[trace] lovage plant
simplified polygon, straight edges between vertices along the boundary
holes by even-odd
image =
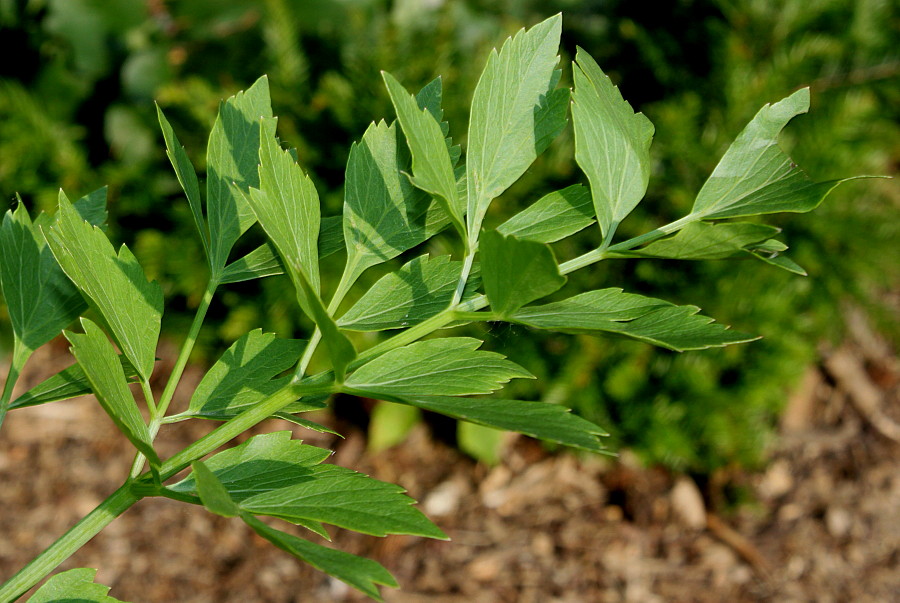
[[[612,288],[566,293],[566,274],[609,258],[640,257],[687,259],[755,258],[797,273],[773,227],[754,222],[721,220],[784,211],[811,211],[839,181],[811,183],[779,148],[775,138],[790,119],[808,109],[808,89],[762,109],[734,142],[699,193],[689,215],[632,239],[614,243],[617,227],[640,202],[650,177],[653,124],[629,105],[589,55],[579,50],[573,66],[574,92],[558,86],[562,70],[557,69],[561,16],[556,16],[512,37],[489,57],[472,102],[465,161],[442,118],[440,78],[413,95],[388,73],[383,77],[398,120],[373,123],[348,155],[343,216],[322,217],[314,183],[278,139],[265,78],[223,103],[209,139],[205,196],[191,162],[161,110],[159,117],[169,157],[192,210],[209,269],[208,285],[164,390],[150,390],[164,301],[161,286],[147,280],[137,259],[124,244],[117,252],[104,232],[105,190],[72,202],[60,191],[57,214],[31,219],[21,203],[2,220],[0,277],[14,332],[14,352],[0,413],[91,393],[137,451],[133,467],[119,489],[0,588],[0,601],[12,601],[37,584],[112,520],[142,498],[159,496],[205,507],[209,512],[241,520],[277,547],[377,599],[379,585],[398,586],[382,565],[317,543],[328,536],[326,524],[373,535],[404,534],[445,539],[445,534],[414,507],[402,488],[325,462],[330,451],[301,443],[285,431],[260,435],[216,453],[246,430],[273,416],[313,429],[324,429],[302,415],[326,406],[330,395],[342,393],[402,404],[591,451],[602,452],[600,428],[553,404],[493,397],[510,379],[532,377],[527,369],[481,347],[482,341],[441,330],[476,321],[504,321],[538,329],[628,337],[681,352],[753,340],[701,316],[695,306],[681,306]],[[214,294],[229,283],[285,274],[295,289],[298,309],[316,325],[306,340],[286,339],[255,329],[240,337],[205,374],[182,413],[168,410]],[[577,159],[589,182],[551,193],[494,229],[484,227],[488,210],[565,127],[571,104]],[[68,339],[76,363],[13,400],[12,387],[31,353],[61,332]],[[445,229],[459,241],[459,256],[421,254],[377,281],[345,312],[338,311],[363,272],[415,248]],[[112,601],[89,569],[75,569],[53,576],[30,600]],[[163,425],[193,419],[219,420],[223,425],[165,460],[153,446]],[[550,245],[594,225],[599,226],[594,250],[559,263]],[[346,266],[333,291],[323,291],[319,261],[343,249]],[[234,243],[257,222],[268,241],[243,257],[231,258]],[[280,530],[259,516],[280,519],[309,530],[309,540]],[[321,345],[331,369],[308,376],[310,362]],[[366,349],[356,332],[392,331],[391,335]]]

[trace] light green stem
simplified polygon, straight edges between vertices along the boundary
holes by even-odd
[[[211,278],[208,283],[186,338],[183,343],[174,367],[162,394],[158,404],[152,413],[149,428],[151,443],[155,438],[164,420],[166,412],[172,400],[198,336],[213,297],[218,285],[218,281]],[[145,457],[140,452],[135,457],[130,474],[133,479],[140,474],[144,467]],[[145,395],[149,395],[148,402],[152,400],[152,394],[145,391]]]
[[[0,602],[5,603],[13,601],[35,585],[78,550],[98,533],[137,501],[139,497],[130,490],[130,483],[122,486],[56,541],[0,587]]]
[[[10,367],[0,398],[0,425],[1,427],[11,402],[14,387],[26,362],[33,352],[16,336],[14,339],[13,352]]]

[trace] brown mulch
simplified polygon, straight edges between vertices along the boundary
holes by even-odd
[[[900,446],[893,430],[900,424],[900,372],[896,358],[880,346],[859,340],[827,353],[792,396],[782,422],[782,437],[766,469],[757,475],[737,470],[716,474],[701,488],[690,478],[639,466],[626,451],[618,460],[547,453],[536,442],[520,436],[511,440],[501,465],[489,469],[436,442],[420,427],[401,445],[373,456],[365,453],[365,436],[351,429],[343,442],[274,420],[259,430],[290,429],[310,443],[336,447],[335,462],[405,486],[431,518],[453,538],[451,543],[408,537],[373,538],[336,530],[334,541],[338,548],[375,557],[397,577],[401,590],[384,589],[385,600],[398,603],[753,601],[883,602],[900,600]],[[100,568],[97,580],[112,587],[111,595],[132,602],[243,602],[360,601],[364,596],[307,567],[258,538],[240,522],[209,515],[200,508],[165,500],[142,500],[62,566]],[[0,434],[0,576],[9,576],[109,494],[127,473],[132,457],[129,446],[90,397],[11,412]],[[22,384],[30,386],[69,363],[62,343],[40,350]],[[186,423],[163,430],[157,443],[165,457],[214,426],[208,423]],[[749,502],[734,508],[725,492],[743,489]],[[200,376],[189,372],[187,386]]]

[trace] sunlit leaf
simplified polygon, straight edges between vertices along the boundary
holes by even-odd
[[[128,387],[126,377],[114,348],[100,328],[88,319],[82,318],[81,322],[85,334],[65,332],[65,336],[71,342],[71,351],[82,368],[99,403],[117,426],[135,447],[147,457],[151,463],[158,465],[161,461],[152,446],[148,428]]]
[[[383,395],[394,396],[452,395],[486,394],[496,390],[513,378],[535,378],[528,371],[497,353],[477,350],[482,342],[474,338],[452,337],[418,342],[390,351],[363,365],[346,380],[345,387],[346,392],[376,397]]]
[[[468,197],[466,208],[469,238],[474,239],[479,233],[482,221],[490,203],[516,181],[535,160],[539,146],[548,142],[549,135],[556,127],[554,111],[548,113],[549,122],[541,118],[541,132],[536,132],[536,117],[541,116],[541,103],[546,97],[553,79],[559,77],[554,72],[559,59],[558,52],[562,18],[558,14],[507,39],[499,51],[493,49],[474,92],[468,130],[466,162]],[[557,108],[559,99],[551,96],[552,107]]]
[[[597,437],[608,435],[602,429],[586,420],[570,413],[568,409],[558,405],[539,402],[486,398],[475,398],[440,396],[421,396],[417,397],[398,397],[394,401],[455,418],[494,428],[522,433],[530,436],[596,452],[604,450]]]
[[[387,274],[374,284],[337,322],[341,328],[358,331],[373,331],[404,328],[418,324],[448,307],[458,283],[462,268],[462,262],[450,260],[449,256],[432,257],[425,255],[414,259],[396,271]],[[476,264],[471,273],[462,299],[466,300],[475,295],[480,281],[480,272]]]
[[[480,240],[480,252],[484,287],[492,309],[496,316],[504,318],[526,304],[546,296],[561,288],[566,283],[566,277],[560,274],[559,268],[552,251],[547,244],[538,242],[518,239],[512,236],[505,236],[495,231],[483,231]]]
[[[417,187],[435,196],[461,235],[465,233],[462,219],[465,211],[464,200],[458,196],[456,181],[450,156],[440,124],[428,108],[420,108],[415,98],[392,76],[386,72],[381,72],[412,156],[412,173],[411,182]]]
[[[721,259],[743,255],[745,248],[765,241],[780,231],[778,228],[761,224],[741,222],[714,224],[702,222],[696,222],[687,225],[673,236],[653,242],[641,248],[621,254],[629,256],[692,260]]]
[[[809,180],[804,173],[778,146],[777,136],[792,118],[809,110],[809,88],[803,88],[777,103],[763,107],[732,144],[698,194],[691,213],[705,219],[737,217],[780,212],[807,212],[817,207],[829,192],[845,180],[835,180],[817,183]]]
[[[695,306],[677,306],[665,301],[633,294],[623,293],[621,289],[612,288],[583,293],[559,302],[522,308],[513,315],[509,320],[533,327],[568,333],[612,334],[644,341],[658,346],[677,351],[701,349],[751,341],[758,338],[731,330],[708,317],[697,314],[700,310]]]
[[[351,282],[368,267],[384,262],[423,242],[429,235],[426,229],[426,213],[432,201],[430,196],[412,185],[407,177],[400,172],[407,167],[401,164],[396,127],[383,122],[371,124],[360,142],[352,145],[346,171],[343,232],[348,254],[348,268]]]
[[[163,306],[163,293],[158,283],[148,281],[135,257],[124,244],[117,255],[103,231],[83,220],[62,193],[55,223],[47,233],[47,239],[54,256],[65,273],[88,299],[90,304],[101,315],[117,345],[130,361],[144,381],[152,374]]]
[[[15,210],[6,213],[0,226],[0,253],[3,260],[0,264],[0,283],[15,337],[31,352],[54,338],[87,307],[81,295],[62,271],[47,244],[42,230],[51,227],[56,218],[42,213],[33,224],[25,207],[20,200]],[[104,187],[76,201],[73,206],[78,215],[98,227],[106,218],[106,188]]]
[[[189,412],[196,416],[215,419],[227,419],[260,402],[286,385],[285,379],[275,379],[276,376],[290,368],[297,362],[307,342],[301,340],[281,339],[270,333],[264,333],[258,328],[239,338],[209,370],[195,389],[189,405]]]
[[[82,368],[76,363],[43,381],[20,396],[10,404],[9,410],[69,399],[75,397],[92,393],[90,384]],[[138,374],[124,355],[119,355],[119,359],[128,382],[134,382]]]
[[[207,217],[209,230],[211,259],[215,271],[225,266],[232,247],[237,240],[256,220],[247,204],[245,194],[249,187],[259,187],[258,165],[261,133],[260,128],[261,118],[272,118],[272,111],[267,77],[263,76],[245,91],[239,93],[220,104],[219,113],[210,135],[207,153]]]
[[[394,588],[399,586],[391,574],[382,566],[375,561],[319,545],[275,529],[257,519],[248,513],[243,513],[242,518],[258,534],[279,548],[289,553],[304,562],[344,582],[377,601],[382,601],[377,585],[382,585]]]
[[[590,55],[579,48],[573,68],[575,86],[573,97],[572,113],[575,135],[575,159],[589,179],[596,213],[602,233],[606,237],[636,207],[645,194],[650,174],[649,150],[654,132],[653,124],[641,113],[636,113],[623,98],[619,90],[603,72]]]
[[[159,105],[156,105],[158,120],[162,130],[167,151],[166,152],[189,203],[196,227],[200,236],[208,262],[211,261],[209,234],[204,217],[198,179],[194,167]]]
[[[590,191],[586,187],[576,184],[561,190],[549,193],[499,226],[496,230],[505,235],[512,235],[520,239],[547,243],[551,243],[565,238],[580,231],[594,223],[594,211]]]
[[[98,570],[91,568],[76,568],[59,573],[53,576],[28,599],[27,603],[125,603],[107,595],[111,587],[93,582]]]

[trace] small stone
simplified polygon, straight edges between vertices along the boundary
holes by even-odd
[[[703,529],[706,525],[706,515],[705,506],[701,494],[694,481],[686,477],[682,477],[677,480],[670,494],[672,508],[676,516],[688,527],[694,529]]]
[[[423,505],[426,515],[437,517],[447,516],[455,513],[459,506],[460,501],[463,494],[463,489],[460,483],[456,480],[450,479],[438,485],[424,500]]]
[[[828,509],[825,515],[825,522],[829,533],[836,538],[840,538],[848,534],[852,526],[852,518],[849,512],[839,507],[833,507]]]
[[[763,476],[758,488],[760,496],[766,499],[776,499],[786,494],[793,488],[794,482],[788,462],[784,459],[780,459],[772,464]]]

